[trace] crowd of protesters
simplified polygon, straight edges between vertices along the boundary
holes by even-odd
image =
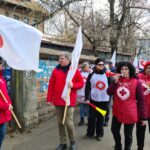
[[[49,80],[49,85],[47,95],[47,100],[48,104],[55,106],[60,142],[56,150],[67,150],[67,139],[69,139],[70,145],[70,150],[77,150],[77,146],[75,137],[75,133],[73,117],[76,104],[76,102],[79,106],[79,121],[78,126],[82,127],[87,122],[87,131],[85,131],[84,139],[94,138],[98,141],[103,140],[105,127],[107,127],[110,119],[110,110],[112,105],[112,114],[111,129],[114,140],[114,150],[132,150],[132,142],[133,138],[132,134],[134,126],[136,125],[137,150],[144,150],[144,146],[146,127],[148,121],[149,131],[150,133],[150,62],[147,62],[144,66],[144,70],[137,73],[135,68],[131,62],[125,61],[118,62],[117,66],[112,66],[112,62],[107,62],[103,59],[99,58],[98,57],[92,65],[87,62],[82,63],[79,69],[77,69],[73,78],[67,85],[70,90],[68,93],[69,97],[70,103],[67,109],[64,123],[62,123],[66,107],[66,102],[63,100],[62,95],[64,88],[66,84],[66,78],[70,68],[71,62],[71,55],[65,52],[60,55],[59,59],[59,63],[53,71],[51,76]],[[2,75],[2,60],[0,57],[0,89],[3,93],[7,100],[7,104],[2,96],[0,96],[0,149],[6,132],[6,123],[11,120],[11,110],[13,109],[9,95],[8,95],[6,83]],[[120,132],[122,124],[124,127],[124,142],[120,139],[122,139]],[[97,111],[96,107],[100,109],[104,112],[106,112],[106,115],[98,111]]]
[[[136,69],[131,62],[125,61],[120,61],[116,66],[112,66],[112,62],[105,62],[105,60],[99,58],[95,60],[95,64],[88,76],[86,76],[86,81],[84,89],[84,94],[83,92],[84,97],[82,100],[82,105],[84,102],[84,105],[91,103],[98,107],[107,112],[105,117],[92,107],[88,107],[89,112],[85,114],[88,114],[88,123],[87,130],[86,134],[84,138],[94,138],[96,137],[97,141],[102,141],[104,134],[104,126],[108,126],[108,121],[110,117],[110,109],[112,103],[112,116],[111,129],[113,136],[115,144],[114,145],[114,150],[132,150],[132,134],[134,126],[136,125],[137,150],[144,150],[144,146],[146,127],[146,122],[148,122],[149,130],[150,132],[150,62],[146,63],[143,70],[138,73]],[[122,144],[120,131],[122,123],[124,126],[124,141]],[[78,100],[79,104],[81,105],[80,101]],[[78,123],[82,126],[83,124]],[[124,148],[122,147],[124,144]],[[83,117],[84,117],[84,112]]]

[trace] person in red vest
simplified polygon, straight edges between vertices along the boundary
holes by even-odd
[[[138,77],[139,79],[142,83],[143,88],[144,92],[144,96],[147,110],[148,117],[149,133],[150,131],[150,61],[148,61],[144,66],[144,71],[142,73],[138,74]],[[138,150],[143,150],[144,146],[145,135],[146,127],[147,126],[143,126],[142,122],[139,121],[137,124],[136,129],[137,142]]]
[[[51,76],[49,82],[47,97],[47,102],[50,103],[55,106],[56,113],[58,125],[60,141],[60,145],[55,149],[58,150],[66,150],[67,148],[67,140],[69,136],[70,146],[70,150],[76,150],[77,148],[75,140],[75,133],[73,119],[74,109],[76,105],[77,91],[78,89],[82,88],[84,84],[83,79],[79,71],[80,70],[76,70],[75,74],[72,80],[68,83],[68,87],[71,88],[70,97],[70,104],[67,109],[66,117],[65,122],[66,123],[62,124],[63,118],[66,103],[61,97],[66,83],[66,79],[68,72],[70,68],[71,62],[71,56],[70,54],[66,52],[65,54],[65,52],[59,56],[59,63],[53,71]]]
[[[135,123],[139,121],[144,125],[145,125],[147,117],[145,101],[144,102],[144,97],[142,89],[142,85],[140,81],[137,79],[135,71],[135,67],[129,62],[120,62],[117,66],[116,74],[113,78],[114,80],[107,90],[107,93],[114,96],[113,109],[113,115],[111,129],[115,141],[115,145],[114,149],[117,150],[122,150],[121,137],[120,133],[121,125],[124,124],[125,144],[124,143],[125,147],[124,150],[131,150],[132,140],[132,134],[133,128]],[[139,116],[138,115],[138,111],[139,113],[140,111]]]
[[[1,91],[4,95],[8,102],[7,104],[4,99],[0,94],[0,150],[1,148],[4,137],[6,133],[6,123],[10,121],[11,119],[11,114],[10,110],[14,108],[12,107],[11,103],[11,100],[8,94],[6,82],[3,77],[2,75],[3,65],[3,61],[1,57],[0,58],[0,89]]]

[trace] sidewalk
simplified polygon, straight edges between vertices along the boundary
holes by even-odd
[[[55,150],[59,143],[58,131],[56,122],[56,118],[55,117],[50,120],[46,122],[44,122],[38,125],[36,129],[34,129],[30,132],[21,134],[19,133],[12,133],[6,136],[6,137],[3,144],[3,149],[1,150]],[[76,135],[78,150],[113,150],[113,147],[114,143],[110,128],[111,121],[110,119],[109,126],[110,127],[105,128],[105,132],[104,137],[102,140],[103,141],[96,141],[96,139],[83,139],[83,137],[86,133],[87,126],[85,125],[80,127],[77,125],[79,121],[79,116],[77,112],[75,114],[75,121]],[[147,127],[145,145],[145,149],[143,150],[149,150],[150,144],[150,135]],[[136,144],[135,131],[135,127],[134,129],[132,150],[137,150]]]

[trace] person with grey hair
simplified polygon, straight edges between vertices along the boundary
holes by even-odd
[[[84,86],[80,89],[77,91],[77,99],[79,103],[80,111],[80,121],[78,125],[81,126],[84,124],[84,117],[85,117],[87,116],[88,118],[88,106],[85,102],[85,86],[87,78],[90,72],[89,64],[88,62],[84,62],[83,64],[82,62],[81,69],[80,73],[81,71],[81,75],[82,77],[84,82]]]
[[[65,122],[66,123],[62,124],[64,111],[66,103],[65,102],[62,98],[61,96],[64,89],[65,83],[66,85],[66,80],[67,74],[70,68],[71,62],[71,58],[69,54],[68,53],[64,53],[60,55],[59,59],[59,63],[53,71],[51,76],[49,82],[47,97],[47,102],[50,103],[55,106],[56,113],[58,125],[60,141],[60,145],[55,149],[58,150],[66,150],[67,148],[67,135],[68,135],[70,142],[70,150],[76,150],[77,148],[75,140],[75,133],[73,120],[74,108],[76,104],[77,90],[78,89],[82,88],[83,84],[83,80],[79,70],[76,70],[75,74],[72,80],[68,83],[68,87],[71,88],[70,97],[70,104],[67,110]]]

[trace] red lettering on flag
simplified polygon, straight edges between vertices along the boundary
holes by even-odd
[[[3,46],[3,40],[1,34],[0,36],[0,48],[4,47]]]

